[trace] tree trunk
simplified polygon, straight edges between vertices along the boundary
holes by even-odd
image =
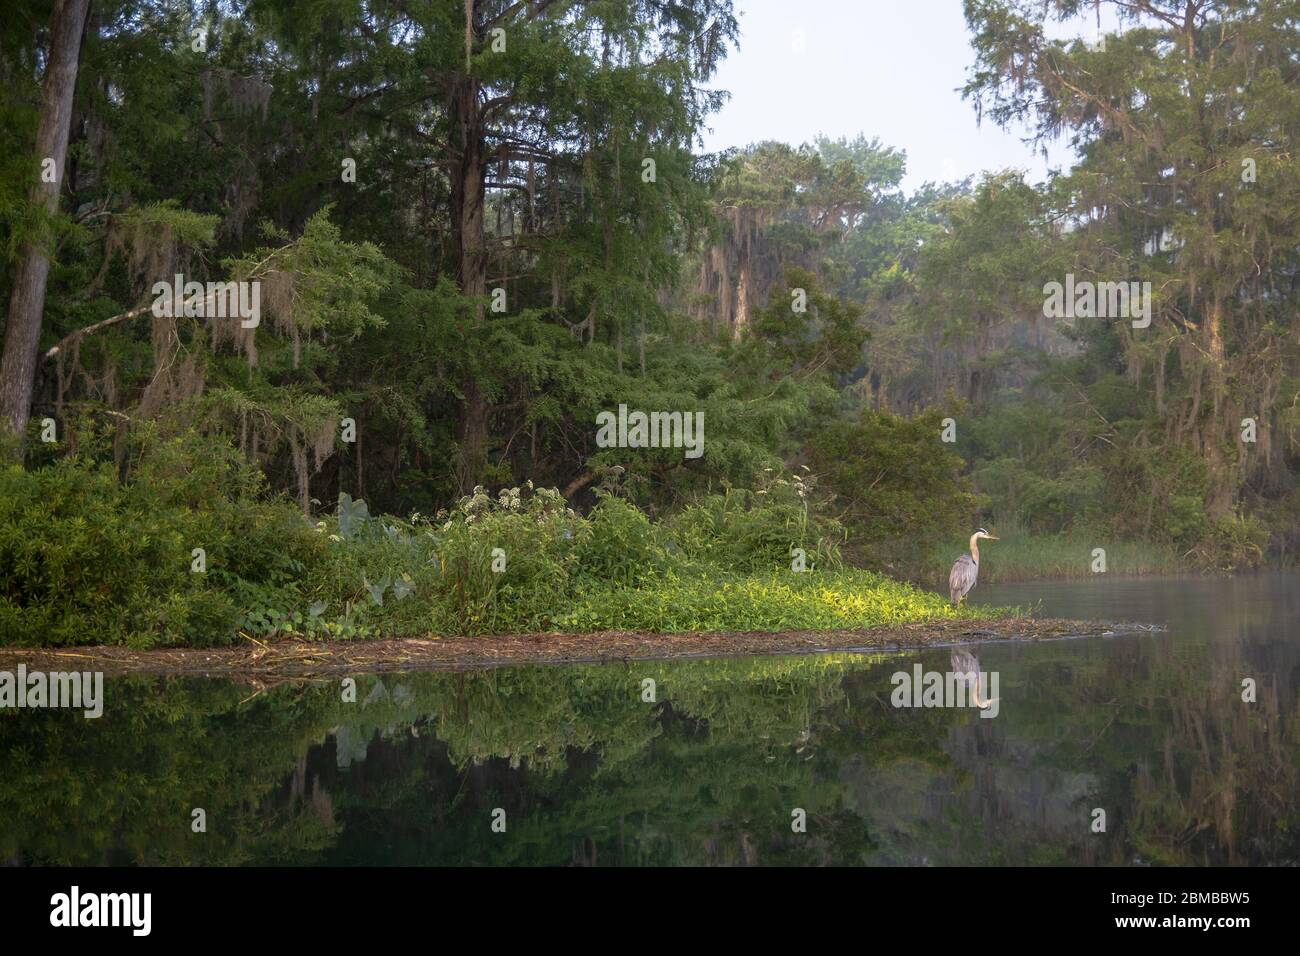
[[[24,434],[30,415],[36,368],[36,354],[44,308],[49,267],[48,251],[34,243],[25,246],[15,269],[3,353],[0,363],[0,427],[8,426],[17,436]],[[33,204],[43,204],[50,215],[56,212],[66,157],[81,43],[90,0],[56,0],[52,19],[51,38],[36,143],[38,161],[53,159],[55,172],[54,183],[39,177],[30,194]]]
[[[455,250],[458,286],[464,295],[476,298],[473,324],[476,331],[485,318],[482,298],[486,296],[487,259],[484,238],[485,169],[485,132],[480,100],[480,83],[469,71],[473,34],[473,0],[466,0],[466,61],[464,71],[453,77],[449,106],[453,141],[459,152],[451,168],[452,243]],[[487,400],[472,373],[467,373],[461,385],[464,396],[464,408],[458,431],[460,450],[459,484],[462,495],[477,484],[485,466],[489,418]]]
[[[1210,413],[1205,420],[1204,453],[1209,469],[1209,486],[1205,504],[1207,514],[1213,518],[1223,518],[1233,513],[1236,504],[1237,480],[1233,465],[1225,456],[1224,441],[1230,430],[1224,420],[1227,401],[1227,358],[1222,324],[1225,313],[1217,293],[1210,301],[1204,320],[1206,326],[1207,348],[1210,363],[1209,374],[1211,404]]]
[[[473,76],[459,74],[453,82],[452,103],[453,136],[460,153],[452,167],[452,236],[457,258],[457,276],[461,291],[467,295],[482,296],[486,294],[486,259],[484,237],[485,132],[479,99],[479,83]],[[483,309],[481,302],[476,309],[476,319],[482,319]]]

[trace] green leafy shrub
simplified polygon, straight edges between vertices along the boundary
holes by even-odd
[[[173,644],[203,646],[233,641],[239,618],[238,600],[254,592],[268,594],[291,588],[322,552],[295,509],[283,501],[259,499],[260,477],[223,443],[188,434],[178,438],[148,440],[125,482],[119,480],[116,465],[70,457],[27,472],[13,463],[0,470],[0,643],[25,645],[124,644],[139,647]],[[203,548],[204,573],[193,570],[195,548]]]
[[[575,543],[581,522],[555,490],[528,488],[526,495],[518,488],[503,490],[495,500],[478,488],[448,513],[432,534],[442,568],[438,612],[431,623],[442,632],[476,633],[485,631],[532,630],[543,625],[557,602],[563,602],[577,560]]]
[[[729,488],[723,494],[706,495],[665,520],[663,528],[670,546],[689,562],[734,570],[753,571],[792,566],[792,548],[804,549],[808,567],[835,568],[842,565],[839,548],[845,533],[840,523],[821,514],[821,503],[816,496],[814,479],[810,476],[772,476],[769,471],[753,491]]]
[[[813,438],[809,446],[813,467],[833,491],[855,550],[871,565],[920,556],[936,541],[968,526],[979,507],[968,478],[962,475],[963,461],[940,441],[943,413],[935,408],[910,419],[866,409],[856,421],[834,421]]]
[[[1223,518],[1208,520],[1203,534],[1192,550],[1191,555],[1202,566],[1228,571],[1246,570],[1259,567],[1264,562],[1265,548],[1269,540],[1268,526],[1257,516],[1242,517],[1228,516]]]
[[[667,550],[659,543],[660,531],[645,514],[628,501],[601,492],[596,506],[582,525],[577,539],[576,558],[576,571],[588,580],[607,586],[634,586],[664,570],[670,560]]]

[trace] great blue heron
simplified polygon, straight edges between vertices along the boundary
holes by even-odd
[[[976,584],[979,566],[979,553],[977,543],[978,539],[999,540],[981,527],[970,537],[970,553],[961,555],[955,562],[950,572],[950,597],[953,603],[959,605]]]

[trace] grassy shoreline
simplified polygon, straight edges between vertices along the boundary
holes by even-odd
[[[583,586],[566,595],[557,587],[544,611],[526,620],[536,622],[530,626],[507,605],[519,599],[504,582],[475,619],[457,620],[451,608],[434,606],[435,596],[418,587],[402,601],[372,602],[366,606],[372,615],[384,615],[373,631],[340,635],[327,628],[312,631],[302,625],[301,612],[284,613],[265,631],[239,627],[234,642],[264,646],[282,640],[367,643],[391,639],[427,639],[462,638],[489,641],[496,638],[551,633],[584,635],[611,632],[655,634],[771,633],[825,631],[862,631],[884,627],[989,621],[1016,615],[1017,609],[974,606],[954,607],[942,596],[872,571],[844,567],[836,570],[726,572],[714,568],[667,569],[628,585]],[[135,651],[223,646],[175,639],[153,645],[125,644]],[[0,643],[0,647],[42,648],[40,640],[26,641],[20,636]],[[91,641],[57,646],[82,649]],[[510,626],[491,628],[491,621],[505,621]],[[538,603],[537,595],[529,594],[529,607]]]
[[[70,648],[101,644],[135,649],[261,646],[284,640],[327,642],[498,635],[628,633],[677,634],[863,631],[883,627],[1001,619],[1017,615],[1017,609],[951,605],[946,598],[947,571],[961,547],[944,547],[891,574],[847,566],[839,550],[845,529],[811,509],[803,479],[772,478],[758,491],[706,495],[658,520],[623,498],[603,493],[589,512],[579,515],[555,489],[510,488],[489,496],[482,488],[436,516],[371,515],[365,503],[340,494],[337,512],[309,520],[283,500],[260,498],[256,479],[234,463],[216,463],[179,500],[155,501],[152,481],[123,486],[112,469],[66,462],[36,472],[4,471],[10,492],[0,512],[12,518],[0,546],[0,646]],[[985,548],[980,582],[1090,575],[1094,541],[1079,535],[1031,535],[1005,525]],[[1165,573],[1188,570],[1171,552],[1144,543],[1107,546],[1107,573]],[[174,451],[181,462],[194,459],[183,447]]]
[[[222,498],[220,480],[230,469],[214,468],[187,501],[154,502],[148,482],[122,486],[110,469],[64,464],[37,472],[6,471],[13,492],[0,507],[13,521],[0,536],[0,646],[68,648],[102,644],[132,648],[219,647],[287,639],[330,641],[473,635],[630,631],[654,633],[849,630],[957,619],[982,619],[1009,612],[953,607],[941,596],[868,570],[845,567],[838,550],[839,528],[812,515],[800,482],[775,479],[763,492],[708,495],[659,521],[626,500],[604,494],[587,514],[578,514],[555,489],[512,488],[491,496],[481,489],[435,517],[371,515],[365,503],[340,494],[338,512],[309,521],[284,501],[261,501],[252,493]]]

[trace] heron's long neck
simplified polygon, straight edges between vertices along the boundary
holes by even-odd
[[[977,535],[972,535],[970,539],[970,550],[972,558],[977,566],[979,562],[979,555],[977,543],[978,538]]]

